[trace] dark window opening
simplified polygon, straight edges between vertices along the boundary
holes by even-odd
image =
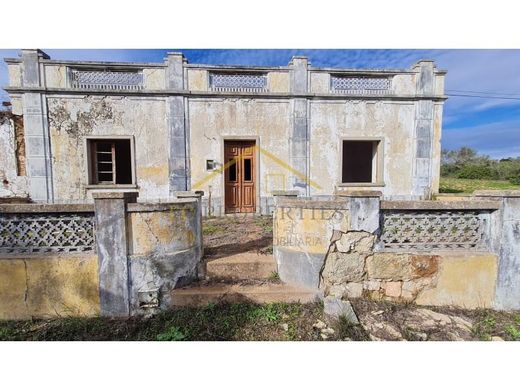
[[[228,169],[229,181],[236,182],[237,180],[237,168],[236,161],[233,159],[229,159],[228,163],[231,163]]]
[[[251,181],[252,179],[252,170],[251,159],[244,159],[244,181]]]
[[[373,182],[373,170],[374,160],[376,153],[378,141],[343,141],[342,168],[342,183],[369,183]]]
[[[91,184],[132,184],[132,165],[131,144],[129,139],[104,139],[102,140],[89,140],[90,144],[90,148]]]

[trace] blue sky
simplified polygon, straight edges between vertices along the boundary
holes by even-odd
[[[283,66],[287,64],[293,55],[307,55],[313,66],[320,67],[377,68],[407,68],[421,58],[435,59],[438,68],[447,70],[446,89],[449,95],[471,95],[484,97],[451,96],[445,104],[443,124],[442,148],[453,149],[463,146],[469,146],[494,158],[513,157],[520,156],[520,50],[463,50],[459,49],[439,50],[389,50],[369,49],[365,50],[287,49],[259,50],[254,49],[240,50],[201,49],[121,50],[86,50],[42,49],[54,59],[154,62],[162,62],[167,51],[182,51],[191,63]],[[7,85],[7,71],[5,63],[0,61],[0,86]],[[16,57],[19,50],[0,50],[0,57]],[[6,100],[6,92],[0,89],[0,100]],[[497,96],[508,98],[498,99]]]

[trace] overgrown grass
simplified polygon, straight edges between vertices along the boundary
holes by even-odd
[[[470,194],[477,190],[499,190],[520,189],[520,185],[514,185],[507,181],[499,180],[491,180],[469,179],[447,178],[445,177],[440,179],[440,184],[439,193],[459,193]]]
[[[317,340],[318,336],[313,332],[312,325],[318,318],[323,318],[323,309],[319,304],[275,303],[262,305],[251,303],[223,304],[212,304],[202,307],[190,307],[180,308],[170,312],[165,312],[149,318],[138,317],[126,319],[88,318],[65,318],[49,320],[7,321],[0,322],[0,340],[140,340],[163,341],[216,340]]]

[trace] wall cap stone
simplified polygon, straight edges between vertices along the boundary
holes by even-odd
[[[57,213],[80,212],[94,212],[94,204],[90,203],[91,204],[45,204],[40,203],[36,204],[0,204],[0,213]]]
[[[520,197],[520,190],[477,190],[473,192],[472,196],[475,197],[511,197],[515,198]]]
[[[127,192],[93,192],[92,195],[93,199],[125,199],[129,200],[131,199],[135,199],[139,196],[139,192],[135,191],[129,191]]]
[[[342,197],[382,197],[383,195],[381,191],[367,190],[336,190],[334,194],[335,196]]]
[[[173,195],[178,198],[202,198],[200,197],[204,196],[204,191],[198,190],[196,191],[177,191],[173,192]]]
[[[500,202],[495,201],[481,200],[455,201],[434,201],[423,200],[419,201],[381,201],[381,209],[392,210],[495,210],[500,208]]]
[[[297,190],[275,190],[271,192],[273,196],[293,196],[295,197],[299,195],[301,193]]]
[[[187,209],[197,205],[197,201],[193,200],[183,200],[185,199],[173,202],[163,203],[129,203],[127,206],[127,211],[131,213],[134,212],[144,212],[167,211],[185,209]]]

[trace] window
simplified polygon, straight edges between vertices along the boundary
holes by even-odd
[[[344,140],[342,146],[341,183],[375,183],[379,181],[380,174],[379,163],[380,158],[378,158],[380,154],[378,150],[382,141],[376,140]]]
[[[88,139],[89,152],[90,184],[102,185],[133,184],[131,139]]]

